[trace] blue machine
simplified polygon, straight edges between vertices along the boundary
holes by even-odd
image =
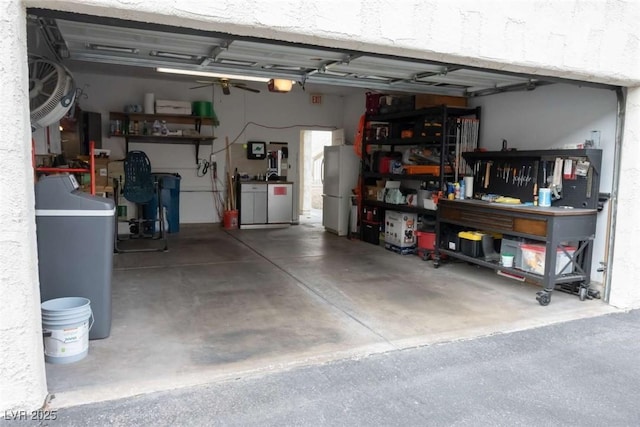
[[[169,173],[153,173],[152,175],[161,183],[162,193],[162,202],[163,206],[166,210],[166,217],[168,221],[168,233],[179,233],[180,218],[179,217],[179,209],[180,183],[181,177],[178,173],[173,174]],[[158,213],[156,208],[157,204],[157,196],[154,196],[152,202],[144,206],[144,217],[154,220],[158,217]],[[150,223],[150,227],[155,231],[155,223]]]

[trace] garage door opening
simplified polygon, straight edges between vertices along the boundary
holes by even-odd
[[[320,227],[292,227],[280,230],[240,230],[228,232],[210,224],[195,224],[195,220],[175,236],[170,253],[118,255],[114,275],[114,330],[110,339],[93,342],[86,362],[66,367],[47,366],[50,390],[71,396],[67,402],[79,403],[93,395],[114,398],[114,390],[127,390],[124,394],[170,388],[315,361],[322,361],[525,328],[611,311],[605,304],[582,304],[571,296],[559,294],[544,313],[532,298],[532,285],[516,283],[461,262],[436,271],[418,257],[398,255],[368,243],[344,239],[324,232]],[[587,138],[591,129],[602,129],[602,146],[614,147],[615,103],[606,90],[562,85],[555,87],[534,84],[531,91],[521,92],[495,88],[494,96],[470,98],[470,103],[483,109],[481,147],[498,150],[503,138],[514,148],[549,148],[540,144],[568,144]],[[219,139],[238,133],[249,120],[274,126],[271,130],[247,131],[246,141],[296,141],[297,134],[280,134],[279,127],[293,124],[282,118],[315,117],[327,128],[354,127],[365,108],[365,91],[343,86],[343,93],[325,97],[325,105],[310,113],[307,98],[298,85],[289,93],[270,93],[257,84],[261,94],[238,89],[217,98],[215,109],[223,123],[216,130]],[[135,91],[178,98],[188,92],[194,82],[174,77],[160,77],[128,60],[126,64],[74,61],[73,71],[81,86],[89,85],[84,107],[94,109],[104,117],[130,103]],[[301,221],[318,224],[322,212],[315,201],[322,180],[320,148],[331,144],[330,132],[303,130],[299,150],[291,143],[292,158],[299,158],[297,173]],[[193,213],[210,207],[210,187],[184,174],[193,184],[182,196],[183,218],[197,218]],[[158,165],[193,168],[193,146],[177,145],[169,147],[150,146]],[[396,87],[416,84],[438,90],[463,91],[455,76],[466,71],[449,69],[448,82],[428,82],[445,74],[437,72],[447,64],[428,64],[436,68],[411,82],[397,78]],[[79,34],[93,34],[66,17],[62,34],[72,39]],[[70,48],[91,49],[95,59],[106,43],[76,43]],[[329,64],[335,79],[349,62],[334,58],[335,64]],[[114,149],[123,144],[120,138],[108,136],[106,144]],[[528,81],[528,76],[508,76],[514,86]],[[611,176],[611,162],[606,162],[601,176]],[[425,63],[417,62],[407,69],[413,73]],[[144,60],[155,60],[159,51]],[[246,147],[237,149],[246,158]],[[308,73],[327,77],[332,73]],[[242,61],[229,57],[227,63]],[[536,117],[523,123],[522,117]]]
[[[301,177],[300,194],[301,207],[300,216],[300,223],[318,225],[322,224],[323,206],[323,183],[324,161],[324,147],[332,144],[332,131],[305,130],[301,132],[301,140],[300,173]]]

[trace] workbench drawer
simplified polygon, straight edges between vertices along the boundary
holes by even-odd
[[[488,229],[506,233],[510,232],[514,232],[536,236],[546,237],[547,233],[547,219],[535,219],[502,214],[493,212],[486,212],[482,210],[475,210],[455,208],[447,206],[439,206],[439,217],[441,221],[452,221],[455,223],[462,223],[466,226],[477,229]]]

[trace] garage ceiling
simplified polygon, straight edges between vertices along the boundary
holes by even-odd
[[[551,79],[479,69],[460,65],[431,62],[405,58],[384,56],[369,52],[357,52],[244,37],[136,22],[44,10],[28,10],[29,22],[37,26],[50,48],[62,62],[82,68],[82,64],[107,64],[114,69],[144,68],[151,74],[159,67],[257,77],[291,79],[304,87],[307,83],[361,88],[389,93],[428,93],[461,96],[478,96],[516,90],[531,90],[540,85],[552,83]]]

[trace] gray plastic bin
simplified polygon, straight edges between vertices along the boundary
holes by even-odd
[[[35,186],[36,215],[40,289],[42,301],[65,297],[83,297],[89,299],[94,318],[94,323],[89,335],[90,340],[109,337],[111,325],[111,286],[113,263],[115,215],[115,206],[113,201],[107,198],[90,195],[79,190],[75,178],[71,175],[62,174],[42,177]]]

